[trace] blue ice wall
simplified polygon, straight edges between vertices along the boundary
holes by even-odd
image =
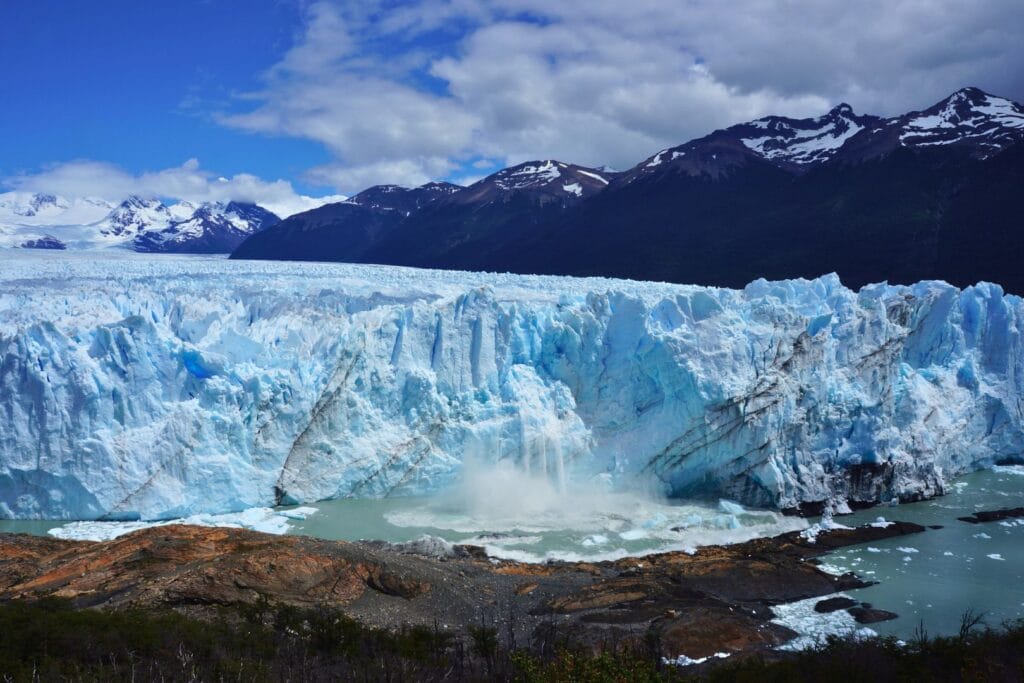
[[[346,496],[372,497],[433,492],[454,481],[465,459],[508,461],[567,483],[610,479],[615,486],[654,485],[680,496],[725,496],[756,505],[788,507],[809,501],[910,499],[938,494],[957,473],[1022,456],[1023,351],[1020,339],[1021,301],[986,283],[961,291],[940,282],[846,290],[834,275],[811,281],[756,282],[741,291],[597,279],[523,277],[364,266],[252,263],[207,259],[23,258],[0,272],[0,516],[86,518],[109,516],[153,518]]]

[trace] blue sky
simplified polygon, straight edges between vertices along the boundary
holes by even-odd
[[[1024,3],[1014,0],[864,0],[858,3],[835,0],[734,0],[726,4],[715,0],[434,0],[154,0],[5,0],[0,6],[0,188],[115,197],[128,192],[192,199],[231,198],[272,201],[297,209],[309,204],[303,195],[350,194],[377,182],[413,185],[440,178],[466,183],[506,164],[544,157],[625,169],[659,150],[727,125],[769,114],[813,117],[846,100],[858,111],[885,115],[926,107],[965,84],[1019,100],[1024,99]]]
[[[328,161],[328,153],[314,141],[277,136],[254,135],[217,124],[213,114],[239,108],[238,95],[258,88],[258,75],[277,61],[301,32],[302,10],[297,3],[254,2],[241,0],[142,2],[135,0],[105,0],[94,2],[40,0],[35,2],[0,2],[0,89],[8,103],[0,108],[0,130],[7,131],[0,154],[0,177],[36,170],[40,165],[79,158],[102,159],[136,172],[178,165],[194,156],[223,175],[248,172],[264,177],[301,177],[304,169]]]

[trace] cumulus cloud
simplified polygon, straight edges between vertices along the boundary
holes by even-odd
[[[38,173],[21,175],[6,179],[4,184],[12,189],[34,192],[43,192],[72,197],[91,196],[114,202],[119,201],[130,195],[151,196],[188,201],[196,203],[236,201],[257,203],[280,216],[284,217],[333,201],[340,201],[346,197],[338,195],[314,198],[298,194],[289,182],[284,180],[266,181],[249,174],[240,174],[227,178],[202,169],[197,159],[189,159],[180,166],[136,175],[127,172],[116,165],[92,160],[78,160],[51,166]]]
[[[928,105],[961,86],[974,85],[1018,99],[1024,96],[1024,40],[1024,4],[1014,0],[866,0],[862,2],[669,0],[487,0],[425,0],[403,3],[321,1],[310,5],[306,28],[292,49],[265,74],[263,89],[248,95],[253,104],[246,112],[221,117],[224,124],[251,131],[300,137],[323,143],[336,160],[311,172],[311,177],[350,193],[374,182],[413,183],[466,172],[472,160],[485,157],[513,163],[531,158],[554,157],[585,164],[628,167],[653,152],[724,126],[771,113],[799,116],[817,115],[842,100],[864,112],[890,114]]]

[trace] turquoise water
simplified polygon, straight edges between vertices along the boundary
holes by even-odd
[[[377,539],[403,543],[428,535],[450,542],[483,545],[491,555],[528,561],[551,559],[598,560],[674,549],[691,550],[704,544],[730,542],[802,528],[807,522],[764,511],[748,510],[724,501],[714,505],[661,500],[646,496],[611,492],[530,494],[526,488],[508,492],[485,488],[442,497],[328,501],[314,504],[315,512],[304,519],[287,519],[289,508],[248,515],[262,525],[268,520],[290,533],[342,540]],[[909,536],[839,550],[822,558],[831,572],[851,570],[879,585],[848,592],[851,597],[900,614],[899,619],[870,626],[876,633],[911,638],[921,624],[932,635],[956,633],[965,609],[984,613],[989,626],[1024,616],[1024,519],[973,525],[956,520],[978,510],[1024,506],[1024,466],[976,473],[960,478],[945,497],[925,502],[866,510],[835,520],[851,527],[882,517],[944,527]],[[45,534],[66,524],[59,521],[0,521],[0,531]],[[119,523],[100,523],[82,527],[82,538],[102,527],[107,533]],[[240,515],[211,523],[250,525]]]
[[[9,533],[26,533],[36,535],[45,535],[51,530],[62,526],[67,523],[63,521],[45,520],[10,520],[0,519],[0,532]]]
[[[319,511],[303,520],[294,521],[290,532],[338,540],[379,539],[399,543],[430,535],[449,542],[484,546],[492,556],[535,562],[549,559],[582,560],[608,559],[668,550],[689,550],[712,543],[735,542],[805,527],[807,522],[768,511],[746,509],[725,501],[715,505],[666,500],[625,493],[602,493],[533,498],[518,497],[509,506],[489,497],[467,500],[460,497],[386,499],[382,500],[337,500],[315,504]]]
[[[958,479],[947,496],[925,502],[874,508],[835,519],[848,527],[876,521],[879,516],[941,527],[919,534],[843,549],[822,558],[834,571],[851,570],[880,584],[847,593],[854,598],[900,614],[897,620],[870,625],[877,633],[909,639],[921,625],[932,635],[957,633],[961,616],[968,608],[985,613],[985,622],[994,627],[1007,620],[1024,618],[1024,519],[973,525],[956,519],[979,510],[1024,506],[1024,468],[1007,468],[1001,472],[978,472]],[[740,527],[729,529],[731,515],[720,507],[703,507],[606,494],[598,498],[600,506],[580,502],[517,514],[474,513],[462,505],[429,499],[341,500],[316,504],[319,512],[294,524],[292,532],[337,539],[379,538],[397,542],[413,540],[425,534],[456,542],[485,545],[491,554],[535,561],[547,558],[588,559],[645,553],[755,535],[781,533],[803,522],[750,510],[736,517]],[[684,530],[672,531],[680,520],[701,521]]]
[[[837,518],[837,522],[851,526],[873,521],[879,516],[926,525],[943,525],[942,529],[839,550],[822,559],[836,568],[855,571],[865,579],[879,581],[879,585],[848,592],[851,597],[900,614],[897,620],[870,625],[877,633],[905,638],[912,637],[920,624],[932,635],[951,635],[958,632],[962,614],[968,609],[985,613],[986,624],[997,626],[1005,621],[1024,617],[1024,520],[970,524],[956,520],[975,511],[1024,506],[1024,469],[1007,468],[1004,472],[979,472],[958,479],[951,493],[939,499],[889,508],[880,507]]]

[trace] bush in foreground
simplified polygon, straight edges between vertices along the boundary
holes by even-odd
[[[705,680],[762,683],[777,681],[1024,681],[1024,624],[1014,623],[997,630],[981,629],[968,618],[958,638],[929,638],[923,634],[907,645],[888,638],[850,642],[833,640],[814,651],[723,660],[701,667],[678,668],[661,662],[649,652],[628,651],[595,653],[560,645],[539,651],[504,649],[495,632],[481,625],[463,638],[421,627],[392,632],[367,627],[333,610],[306,610],[268,605],[222,610],[211,618],[197,619],[169,610],[80,611],[60,600],[0,604],[0,681],[360,681],[475,680],[610,682]]]

